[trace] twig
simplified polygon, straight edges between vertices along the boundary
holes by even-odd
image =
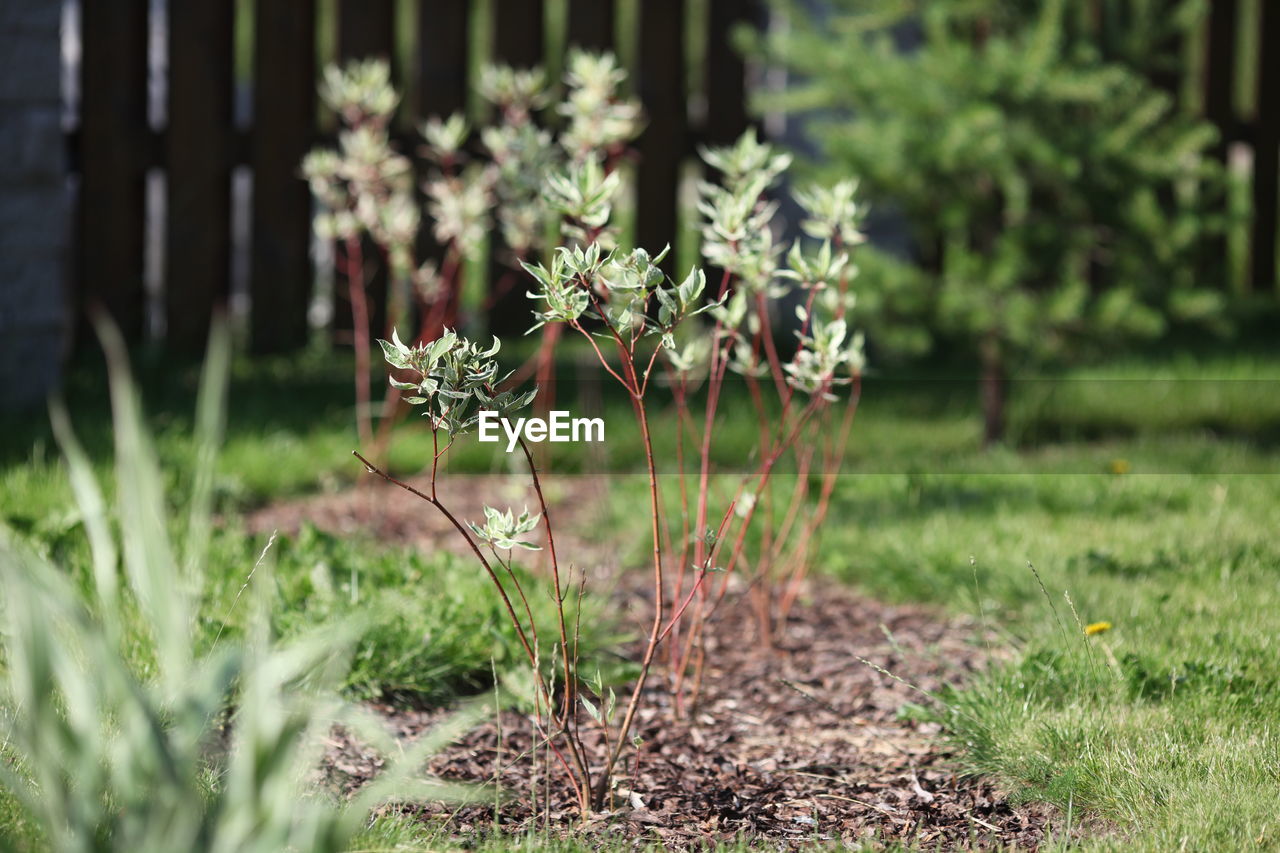
[[[216,648],[224,629],[244,592],[250,584],[254,575],[263,562],[268,552],[277,538],[278,530],[273,530],[260,555],[233,600],[222,620],[211,646],[211,652]]]

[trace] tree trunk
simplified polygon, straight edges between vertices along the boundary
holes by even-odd
[[[984,429],[983,440],[984,448],[989,448],[1003,440],[1005,431],[1005,378],[999,344],[998,340],[992,335],[984,340],[981,353],[982,369],[981,382],[981,396],[984,418]]]

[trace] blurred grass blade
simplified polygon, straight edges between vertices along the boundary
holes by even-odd
[[[191,577],[202,570],[207,551],[212,523],[212,501],[217,459],[225,429],[225,417],[232,351],[230,331],[224,318],[216,317],[211,327],[197,401],[195,427],[195,457],[187,532],[182,554],[184,571]]]
[[[410,802],[425,799],[444,799],[466,801],[482,794],[483,786],[471,786],[423,777],[422,765],[430,758],[496,711],[486,700],[477,700],[466,705],[422,735],[407,749],[375,780],[364,788],[352,801],[355,813],[366,814],[379,804],[391,801]]]
[[[339,853],[362,827],[367,814],[309,790],[330,727],[344,719],[344,703],[336,689],[349,670],[349,652],[364,624],[354,619],[283,647],[273,640],[271,620],[275,585],[269,565],[254,589],[255,612],[246,634],[230,646],[197,656],[192,607],[205,590],[211,480],[225,399],[228,352],[225,330],[215,330],[201,395],[198,429],[202,446],[186,550],[189,571],[181,571],[174,559],[160,468],[146,431],[120,336],[103,320],[97,324],[108,360],[115,433],[120,543],[107,519],[107,505],[60,404],[51,413],[93,549],[95,593],[83,595],[74,565],[57,567],[0,531],[0,720],[7,724],[0,745],[0,782],[40,836],[30,847],[60,851],[276,853],[281,850]],[[462,795],[460,789],[422,779],[417,772],[430,749],[455,735],[464,717],[410,749],[408,769],[393,765],[379,791],[400,799]],[[126,587],[117,589],[117,556],[124,558]]]
[[[51,401],[49,414],[53,432],[66,460],[70,481],[91,547],[94,583],[97,596],[97,610],[111,637],[118,640],[120,636],[119,604],[119,556],[109,524],[107,507],[87,454],[76,437],[63,401]]]
[[[125,565],[129,583],[149,624],[162,677],[171,685],[188,676],[191,658],[190,629],[190,579],[180,576],[168,532],[160,469],[144,428],[140,403],[130,371],[125,344],[114,324],[104,318],[95,318],[95,326],[106,355],[114,424],[119,517],[123,535]]]

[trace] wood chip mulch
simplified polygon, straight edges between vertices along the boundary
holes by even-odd
[[[789,848],[817,843],[904,843],[924,849],[1037,847],[1048,829],[1049,811],[1035,807],[1014,807],[990,781],[962,777],[937,737],[937,727],[900,714],[905,703],[926,701],[910,687],[871,668],[861,656],[925,691],[962,677],[980,662],[972,628],[940,620],[936,614],[919,608],[885,606],[826,589],[819,599],[796,609],[775,652],[755,649],[750,619],[727,613],[711,636],[703,698],[692,719],[672,723],[666,695],[657,678],[634,729],[643,741],[638,754],[618,774],[612,811],[577,826],[571,790],[560,780],[553,784],[551,817],[552,831],[617,843],[620,839],[686,849],[744,837],[764,846]],[[451,780],[491,781],[501,760],[501,785],[508,791],[498,819],[507,832],[544,826],[547,814],[534,814],[527,804],[533,770],[530,760],[511,761],[532,743],[528,723],[515,713],[505,713],[500,737],[496,721],[481,725],[429,763],[430,772]],[[330,780],[351,791],[376,773],[381,760],[339,731],[329,749]],[[444,821],[457,836],[492,832],[495,808],[491,798],[482,805],[415,807],[423,820]],[[410,741],[441,719],[442,713],[376,705],[392,731]]]
[[[495,822],[493,797],[463,807],[441,803],[398,808],[444,828],[461,841],[492,833],[539,829],[600,844],[697,848],[742,838],[767,850],[816,845],[907,845],[916,849],[1036,848],[1051,830],[1052,811],[1043,806],[1015,806],[991,780],[963,776],[935,726],[902,711],[929,702],[916,688],[933,693],[944,684],[961,682],[990,658],[978,627],[923,607],[884,605],[827,582],[809,586],[771,651],[760,648],[749,607],[731,595],[710,625],[702,698],[690,718],[674,722],[663,674],[655,670],[633,732],[643,743],[618,771],[611,811],[579,823],[572,791],[561,773],[553,773],[548,810],[543,770],[527,759],[513,760],[533,743],[528,719],[510,711],[474,729],[429,762],[428,771],[445,779],[470,782],[498,781],[505,794]],[[305,520],[336,532],[371,531],[381,538],[427,547],[448,547],[447,532],[425,522],[420,503],[382,486],[270,507],[248,520],[251,530],[290,529]],[[324,777],[335,790],[352,792],[379,773],[383,760],[345,732],[335,729],[327,749]],[[374,703],[390,731],[407,743],[446,717],[448,712]],[[626,621],[647,629],[648,596],[625,580],[614,592]],[[476,503],[506,478],[456,478],[460,492]],[[605,750],[588,726],[583,738],[596,760]],[[561,529],[571,519],[576,508],[560,504]],[[536,811],[529,806],[535,775],[540,800]]]

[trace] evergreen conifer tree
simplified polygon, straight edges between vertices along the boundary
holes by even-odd
[[[1044,0],[831,0],[822,15],[798,0],[773,0],[789,23],[753,40],[760,55],[794,72],[793,85],[764,105],[809,115],[809,127],[834,172],[860,175],[865,199],[900,211],[910,227],[915,263],[906,263],[868,246],[860,255],[865,292],[884,292],[858,306],[874,347],[878,332],[891,343],[905,331],[961,342],[980,363],[986,442],[998,441],[1004,433],[1005,383],[1009,373],[1098,347],[1160,335],[1173,319],[1212,319],[1221,307],[1213,282],[1197,280],[1195,254],[1211,221],[1199,208],[1216,176],[1207,153],[1215,131],[1178,108],[1168,88],[1169,36],[1125,38],[1119,23],[1151,17],[1111,14],[1118,7],[1169,7],[1161,26],[1184,26],[1194,8],[1179,0],[1105,0],[1092,4]],[[1107,10],[1113,28],[1104,34],[1085,7]],[[900,316],[903,304],[918,307],[911,317]]]

